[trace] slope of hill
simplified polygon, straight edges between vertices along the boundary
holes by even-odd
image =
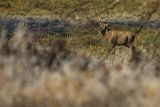
[[[99,0],[101,1],[95,0],[79,0],[81,1],[73,0],[26,0],[0,0],[0,10],[1,16],[31,16],[36,17],[34,16],[40,17],[38,16],[49,17],[59,17],[79,19],[88,18],[96,18],[102,15],[107,15],[107,17],[116,18],[122,17],[127,18],[136,18],[143,13],[149,8],[149,5],[154,1],[148,0]],[[160,11],[158,11],[158,12],[154,14],[154,16],[157,20],[160,15]]]

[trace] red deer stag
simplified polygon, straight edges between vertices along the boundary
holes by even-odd
[[[132,56],[134,54],[136,49],[133,43],[135,40],[136,33],[133,33],[129,31],[112,30],[109,28],[110,22],[106,21],[105,21],[99,21],[100,25],[100,29],[99,31],[104,37],[111,45],[111,48],[110,46],[108,50],[109,54],[114,48],[114,53],[115,51],[115,47],[118,46],[125,46],[129,48],[130,48]]]

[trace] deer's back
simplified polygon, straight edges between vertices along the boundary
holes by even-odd
[[[105,36],[107,40],[111,43],[116,41],[117,45],[122,45],[128,42],[132,42],[131,41],[133,37],[132,38],[132,33],[129,31],[122,31],[116,30],[112,30],[108,32],[108,34],[107,32]]]

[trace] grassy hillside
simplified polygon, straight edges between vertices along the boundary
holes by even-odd
[[[79,0],[81,1],[73,0],[0,0],[0,10],[1,16],[34,16],[53,17],[70,17],[75,19],[88,18],[95,18],[100,16],[101,15],[107,15],[107,17],[116,17],[135,18],[147,10],[151,2],[153,2],[154,1],[146,0]],[[153,16],[158,17],[159,17],[160,13],[160,11],[159,11]]]

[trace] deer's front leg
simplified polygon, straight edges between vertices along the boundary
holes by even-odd
[[[114,49],[113,54],[115,53],[115,47],[117,43],[117,37],[114,37],[110,39],[111,46],[108,50],[108,54],[109,53]]]
[[[114,48],[114,54],[115,52],[115,47],[116,45],[115,44],[111,44],[111,45],[108,49],[107,54],[111,53],[111,52]]]

